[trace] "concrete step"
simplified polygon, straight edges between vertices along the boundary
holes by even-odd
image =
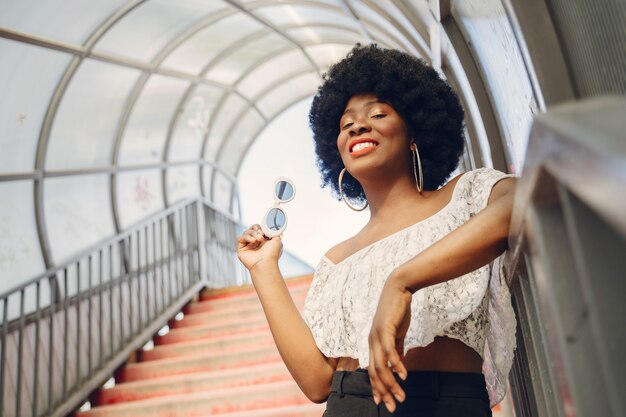
[[[222,315],[215,317],[206,318],[201,314],[192,314],[188,315],[182,320],[177,321],[170,329],[177,328],[184,328],[202,326],[207,326],[239,328],[244,327],[248,323],[255,325],[264,320],[265,320],[265,316],[261,308],[256,308],[246,315]]]
[[[199,293],[200,301],[225,299],[232,297],[237,297],[241,298],[245,296],[249,296],[256,293],[252,284],[247,285],[233,287],[229,287],[222,289],[205,289]],[[304,276],[286,279],[285,282],[290,291],[300,291],[303,289],[306,291],[310,285],[313,275],[309,274]]]
[[[258,298],[252,287],[235,288],[202,291],[199,300],[186,306],[182,319],[170,321],[169,333],[153,338],[154,348],[139,352],[138,362],[128,364],[116,374],[118,384],[111,388],[101,390],[94,400],[95,406],[89,411],[78,413],[77,417],[248,417],[319,417],[326,406],[311,403],[300,391],[282,361],[273,340]],[[296,304],[301,310],[311,280],[310,275],[287,283]]]
[[[281,381],[294,381],[285,366],[282,361],[267,364],[192,374],[169,376],[132,382],[121,383],[99,392],[96,403],[100,405],[105,405],[174,395],[187,394],[231,387],[255,385]]]
[[[189,342],[171,343],[156,346],[152,349],[139,352],[139,361],[147,361],[201,354],[207,352],[227,352],[237,348],[254,346],[259,347],[275,346],[271,333],[266,330],[252,332],[245,332],[240,334],[230,335],[208,339],[202,339]]]
[[[176,375],[212,371],[220,369],[232,368],[281,361],[280,355],[274,346],[268,347],[255,347],[227,353],[221,352],[210,352],[199,355],[192,355],[180,358],[168,358],[127,364],[118,374],[118,381],[127,382]]]
[[[327,404],[316,404],[312,403],[302,405],[274,408],[255,410],[250,410],[242,412],[238,412],[222,414],[214,414],[210,417],[320,417],[325,410]],[[208,415],[202,417],[209,417]]]
[[[263,309],[259,303],[254,305],[244,306],[234,306],[227,308],[205,312],[198,312],[185,314],[183,318],[179,320],[170,320],[169,324],[170,328],[175,328],[192,326],[197,325],[201,322],[218,322],[225,319],[240,320],[244,320],[257,315],[264,315]],[[294,302],[299,311],[301,311],[304,304],[304,300],[303,298]]]
[[[294,382],[290,381],[283,381],[266,384],[243,387],[227,388],[213,391],[163,397],[95,407],[88,411],[77,413],[77,417],[202,417],[237,412],[241,413],[264,408],[276,408],[310,403]]]
[[[207,312],[222,310],[222,309],[245,308],[249,306],[256,305],[260,306],[260,302],[256,293],[254,293],[241,297],[229,297],[221,299],[211,299],[204,301],[198,301],[188,304],[183,310],[184,315],[189,314]],[[308,289],[306,287],[290,293],[295,302],[302,302],[306,297]]]
[[[209,324],[171,329],[168,333],[162,336],[158,335],[154,337],[154,344],[159,345],[192,341],[209,339],[229,335],[239,335],[251,332],[255,332],[270,329],[265,317],[259,317],[256,321],[245,323],[239,323],[220,325],[215,325]]]

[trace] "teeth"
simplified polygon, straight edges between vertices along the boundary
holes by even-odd
[[[371,142],[362,142],[353,146],[352,151],[352,152],[356,152],[366,148],[373,147],[377,146],[376,145],[375,143]]]

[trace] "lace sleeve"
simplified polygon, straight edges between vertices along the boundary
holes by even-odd
[[[516,321],[511,302],[511,296],[503,272],[501,260],[502,255],[493,261],[490,270],[488,293],[489,302],[488,309],[488,327],[486,333],[486,341],[484,351],[483,373],[485,377],[490,397],[491,407],[500,402],[505,395],[507,378],[512,365],[513,355],[516,345],[515,335]],[[471,185],[471,199],[472,213],[477,213],[486,207],[493,188],[498,181],[514,176],[489,168],[483,168],[472,172]]]
[[[506,174],[500,171],[490,168],[481,168],[467,173],[464,175],[471,175],[468,179],[469,184],[469,193],[468,204],[470,205],[471,215],[474,215],[486,207],[493,188],[496,184],[496,183],[505,178],[513,177],[513,174]]]

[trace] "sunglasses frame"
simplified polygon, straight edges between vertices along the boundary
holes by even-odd
[[[265,236],[271,239],[272,238],[281,235],[287,227],[288,221],[287,215],[281,205],[289,202],[295,198],[296,192],[296,188],[294,182],[288,177],[281,176],[276,178],[273,183],[274,203],[267,211],[264,215],[260,226]],[[285,218],[285,222],[283,226],[277,230],[272,230],[268,225],[268,218],[273,209],[277,209],[281,211]],[[277,187],[280,182],[287,182],[292,188],[292,194],[290,198],[286,199],[279,199],[276,190]]]

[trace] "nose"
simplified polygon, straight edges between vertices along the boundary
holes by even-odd
[[[355,121],[351,127],[350,130],[351,135],[354,136],[362,134],[371,130],[371,128],[369,124],[365,121],[362,119],[358,119],[360,120]]]

